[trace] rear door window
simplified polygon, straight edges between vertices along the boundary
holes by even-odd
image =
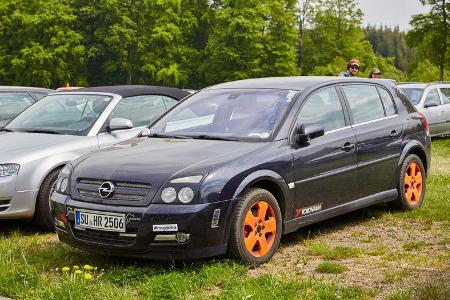
[[[321,90],[313,94],[307,99],[298,116],[297,121],[300,124],[309,123],[313,123],[322,125],[326,132],[345,127],[345,118],[340,100],[335,88],[334,87]]]
[[[440,88],[441,93],[442,97],[442,100],[443,104],[449,104],[450,102],[450,88]]]
[[[374,120],[380,119],[385,117],[384,109],[379,95],[376,87],[371,85],[346,85],[342,87],[351,109],[354,124],[358,124]]]
[[[441,105],[441,102],[439,94],[437,89],[435,88],[429,91],[426,97],[425,104],[425,106],[437,106]]]
[[[4,120],[13,118],[19,114],[34,103],[34,101],[31,96],[27,93],[23,92],[0,92],[0,119]]]

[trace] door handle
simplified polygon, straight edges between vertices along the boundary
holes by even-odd
[[[354,147],[355,149],[355,144],[349,143],[351,142],[346,142],[342,148],[341,146],[341,150],[346,151],[344,152],[348,152],[351,151]]]
[[[392,130],[390,134],[390,135],[392,138],[396,138],[398,135],[397,131],[396,130]]]

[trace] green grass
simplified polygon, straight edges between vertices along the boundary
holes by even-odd
[[[424,241],[411,241],[404,243],[402,246],[403,249],[407,251],[419,250],[423,248],[427,245]]]
[[[319,263],[316,268],[316,271],[320,273],[324,273],[337,274],[345,272],[348,268],[344,265],[335,262],[329,261],[324,261],[320,263]]]
[[[331,246],[325,243],[317,241],[305,241],[305,245],[312,254],[317,255],[329,260],[337,260],[355,257],[358,257],[362,252],[360,249],[342,246]]]
[[[223,258],[182,263],[128,260],[102,256],[79,251],[58,242],[53,235],[36,232],[28,225],[9,226],[4,230],[0,227],[0,295],[19,299],[209,299],[369,299],[380,294],[380,290],[346,283],[359,262],[360,266],[375,260],[385,268],[383,282],[392,286],[393,292],[387,295],[388,299],[450,299],[449,283],[441,283],[432,275],[427,282],[416,284],[414,274],[421,268],[449,271],[450,254],[445,251],[450,241],[450,139],[433,139],[433,160],[431,172],[427,182],[427,193],[423,207],[411,212],[390,211],[378,207],[362,210],[362,220],[353,220],[367,225],[382,224],[386,227],[386,234],[390,233],[390,227],[403,226],[401,230],[415,232],[417,224],[421,224],[420,230],[426,230],[439,239],[438,252],[430,253],[429,241],[413,240],[400,241],[397,249],[392,249],[385,242],[383,233],[374,234],[369,231],[354,230],[352,223],[347,223],[340,229],[323,223],[317,225],[312,238],[307,231],[298,233],[302,238],[293,242],[284,242],[280,256],[267,265],[253,270],[234,261]],[[96,266],[97,270],[92,281],[62,274],[61,267],[86,264]],[[337,245],[329,241],[321,241],[320,236],[337,231],[346,232],[357,246],[352,247]],[[403,288],[404,280],[410,280],[413,288]],[[310,265],[319,258],[324,260],[315,267]],[[291,251],[296,246],[300,246],[301,252]],[[292,255],[291,260],[284,259],[284,255]],[[292,271],[298,263],[300,270]],[[327,277],[327,273],[340,275]],[[337,262],[346,259],[345,265]],[[342,283],[339,278],[347,278]],[[364,280],[371,281],[372,277]]]

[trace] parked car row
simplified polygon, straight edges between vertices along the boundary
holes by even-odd
[[[187,259],[219,255],[227,253],[247,264],[258,265],[267,262],[277,250],[282,236],[309,224],[383,201],[406,210],[416,209],[423,202],[430,163],[431,142],[427,120],[408,100],[395,84],[388,80],[376,80],[321,77],[286,77],[245,80],[212,86],[190,95],[186,91],[164,88],[130,87],[109,87],[82,89],[72,92],[52,94],[31,107],[8,124],[0,135],[0,143],[8,146],[0,152],[0,218],[20,217],[29,218],[34,216],[40,225],[47,228],[55,227],[60,241],[78,248],[109,255],[152,258]]]

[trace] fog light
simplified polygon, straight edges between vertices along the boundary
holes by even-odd
[[[177,242],[178,242],[182,243],[188,241],[190,236],[189,234],[181,232],[177,232],[179,233],[176,233],[175,237]]]

